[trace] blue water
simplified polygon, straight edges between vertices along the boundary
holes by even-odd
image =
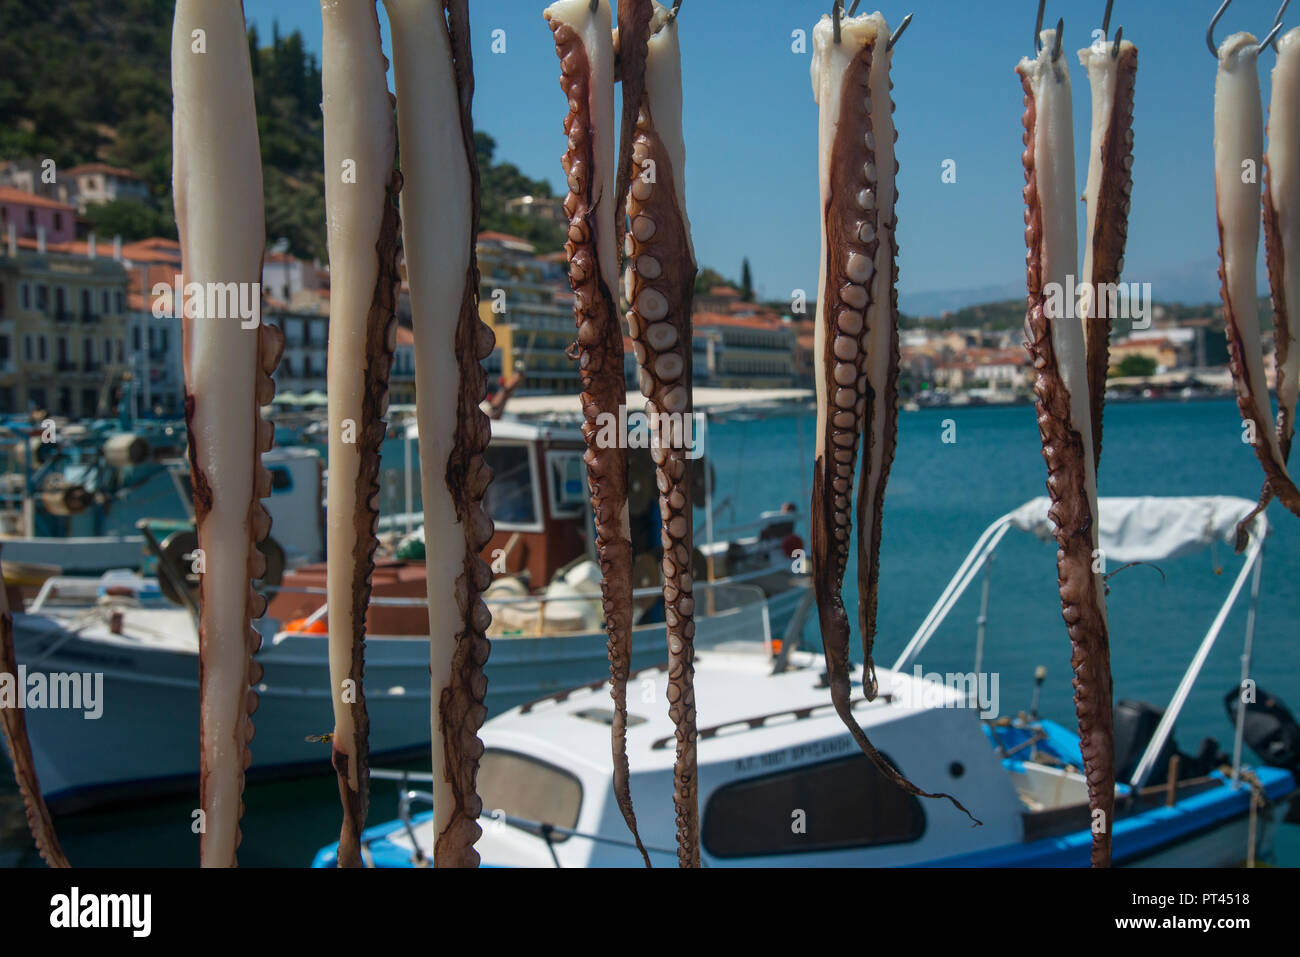
[[[1044,491],[1045,470],[1032,406],[920,411],[902,414],[897,455],[888,489],[883,528],[877,663],[891,665],[983,529],[1001,515]],[[1240,418],[1231,400],[1184,403],[1112,404],[1107,410],[1100,484],[1102,495],[1233,495],[1255,499],[1262,471],[1249,447],[1240,442]],[[1150,567],[1129,568],[1110,579],[1109,616],[1116,698],[1139,698],[1162,706],[1168,701],[1233,580],[1239,561],[1226,545],[1217,550],[1160,564],[1166,578]],[[1014,531],[1002,542],[993,570],[984,670],[998,672],[1003,714],[1029,708],[1035,666],[1047,668],[1040,711],[1066,724],[1073,722],[1069,643],[1058,607],[1054,547]],[[718,524],[741,523],[788,500],[799,504],[805,541],[814,431],[811,414],[714,423],[705,453],[716,469],[715,504],[731,499]],[[322,774],[296,781],[253,785],[247,792],[241,865],[305,865],[317,849],[337,838],[339,815],[334,775],[322,761]],[[189,830],[193,798],[65,818],[58,825],[69,856],[77,864],[193,864],[198,852]],[[1266,551],[1252,673],[1259,683],[1300,711],[1300,656],[1296,651],[1296,614],[1300,607],[1300,521],[1276,504],[1267,513],[1276,527]],[[1229,618],[1177,725],[1180,749],[1195,753],[1203,736],[1213,736],[1230,752],[1232,732],[1221,699],[1238,681],[1246,616],[1244,600]],[[979,589],[972,586],[918,661],[927,672],[972,671]],[[390,442],[385,450],[387,509],[400,504],[401,445]],[[1286,826],[1277,835],[1278,863],[1300,866],[1300,827]],[[371,822],[394,818],[397,807],[392,786],[377,781],[372,793]],[[0,844],[22,840],[13,825],[11,802],[8,829],[0,813]],[[844,593],[849,609],[857,607],[852,555]],[[810,623],[804,641],[816,646],[816,626]],[[955,444],[942,441],[948,424],[955,426]]]
[[[1030,498],[1045,495],[1045,469],[1033,406],[981,407],[903,413],[883,521],[876,663],[893,664],[985,527]],[[1222,494],[1257,499],[1262,473],[1252,449],[1241,442],[1241,421],[1234,401],[1115,404],[1106,407],[1099,489],[1102,496]],[[1134,698],[1165,706],[1235,579],[1241,561],[1227,544],[1210,551],[1160,563],[1160,571],[1138,565],[1109,579],[1108,613],[1116,700]],[[1040,709],[1045,716],[1073,724],[1069,639],[1061,618],[1055,573],[1055,546],[1014,530],[1000,544],[993,567],[983,670],[998,672],[1002,714],[1029,709],[1036,665],[1047,668]],[[815,420],[806,415],[724,423],[711,430],[709,450],[718,470],[716,500],[732,497],[737,520],[788,498],[807,516]],[[1300,520],[1275,503],[1267,511],[1274,530],[1266,546],[1251,671],[1257,682],[1300,712],[1300,658],[1296,622],[1300,604]],[[1232,734],[1222,699],[1239,681],[1249,586],[1229,618],[1177,722],[1176,738],[1182,751],[1195,754],[1203,737],[1213,737],[1231,754]],[[978,579],[963,596],[917,661],[926,672],[973,671],[980,589]],[[1300,827],[1288,826],[1278,831],[1279,862],[1300,867]],[[851,555],[843,594],[853,620],[856,608],[856,552]],[[816,622],[810,622],[804,640],[816,645]],[[955,443],[943,442],[947,425],[955,426]],[[862,660],[855,624],[855,660]]]

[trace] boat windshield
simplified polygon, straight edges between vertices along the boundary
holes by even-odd
[[[491,748],[482,755],[477,778],[477,789],[482,801],[485,815],[500,818],[499,811],[509,816],[570,829],[576,828],[582,802],[582,787],[579,779],[565,770],[521,753]],[[555,844],[567,839],[567,835],[558,834],[550,838]]]
[[[539,520],[535,503],[530,450],[529,446],[493,443],[485,451],[484,458],[494,475],[485,493],[484,508],[498,526],[535,525]]]

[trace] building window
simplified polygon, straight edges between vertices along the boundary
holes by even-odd
[[[49,287],[45,284],[38,284],[36,288],[36,297],[37,309],[41,311],[48,311],[49,305]]]
[[[24,282],[20,284],[20,296],[21,306],[23,310],[29,310],[31,307],[31,288],[29,283]]]
[[[119,314],[125,311],[124,298],[124,293],[120,291],[115,292],[116,311]]]
[[[124,360],[124,340],[120,339],[116,341],[117,347],[117,360],[120,365]]]
[[[88,317],[93,313],[92,294],[88,288],[81,290],[81,301],[83,316]]]
[[[103,341],[103,360],[106,364],[112,362],[112,339],[106,337]]]
[[[43,362],[47,361],[48,354],[47,345],[47,336],[41,335],[38,340],[39,348],[39,359]]]
[[[63,226],[62,213],[56,210],[53,215],[54,230],[57,232],[61,231]]]
[[[133,351],[138,352],[141,350],[142,342],[141,331],[138,325],[132,328]]]
[[[26,212],[27,225],[29,229],[35,229],[36,225],[36,216],[34,210],[29,208]]]
[[[99,403],[99,397],[96,389],[82,389],[82,414],[86,416],[97,414]]]
[[[159,329],[159,349],[165,354],[169,349],[169,331],[165,328]]]
[[[60,286],[55,288],[55,305],[56,313],[61,315],[66,311],[66,291],[64,287]]]
[[[13,387],[8,386],[0,388],[0,413],[6,414],[10,414],[17,411],[14,404],[14,391]]]
[[[102,290],[101,299],[101,312],[107,315],[110,311],[110,295],[109,290]]]
[[[0,364],[8,364],[11,357],[11,344],[9,336],[0,336]]]
[[[33,358],[33,344],[31,335],[25,335],[23,340],[24,344],[24,360],[30,362]]]
[[[94,364],[94,340],[88,337],[83,340],[83,358],[88,370]]]
[[[68,358],[68,340],[64,337],[59,337],[56,344],[57,352],[57,360],[62,363],[66,362]]]

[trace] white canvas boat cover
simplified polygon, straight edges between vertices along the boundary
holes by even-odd
[[[1199,551],[1218,541],[1233,543],[1236,525],[1255,507],[1255,502],[1232,496],[1195,496],[1191,497],[1113,497],[1100,499],[1100,544],[1108,564],[1163,560]],[[1010,525],[1046,541],[1052,539],[1053,525],[1048,516],[1050,501],[1046,496],[1031,500],[1010,514]],[[1267,520],[1260,514],[1253,525],[1255,537],[1267,534]]]

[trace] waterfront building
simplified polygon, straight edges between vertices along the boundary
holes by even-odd
[[[36,242],[20,240],[12,223],[0,253],[0,413],[9,414],[39,410],[71,418],[105,416],[114,413],[126,373],[125,338],[128,321],[126,269],[119,259],[99,255],[93,236],[86,242],[66,242],[53,249],[41,231]]]

